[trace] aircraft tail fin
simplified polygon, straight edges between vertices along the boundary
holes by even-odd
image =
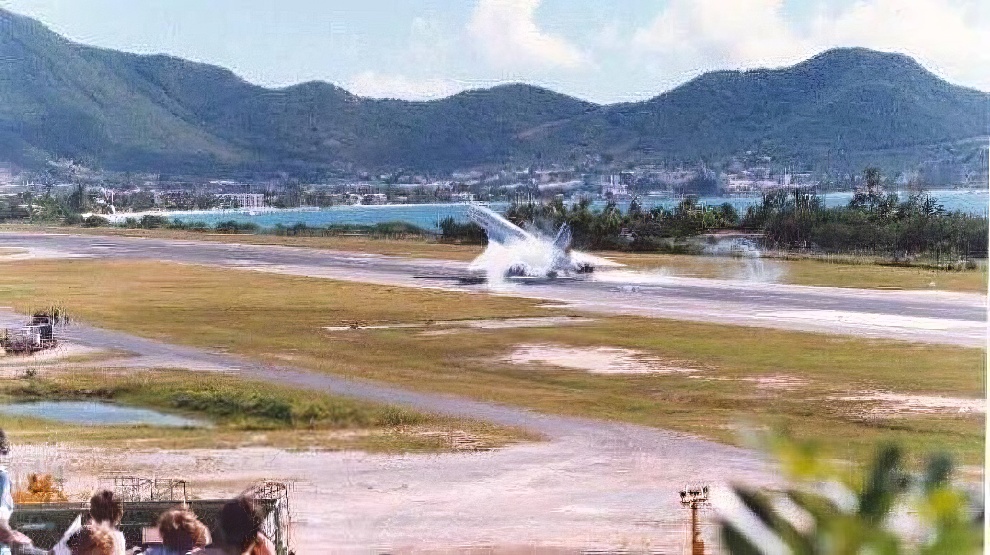
[[[564,223],[560,228],[554,240],[553,244],[555,248],[565,253],[570,247],[572,239],[572,233],[568,224]]]

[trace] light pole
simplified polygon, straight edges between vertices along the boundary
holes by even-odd
[[[709,489],[707,485],[699,488],[686,489],[679,492],[681,505],[690,509],[691,513],[691,555],[704,555],[704,543],[701,535],[700,524],[698,520],[698,507],[708,506],[709,493]]]

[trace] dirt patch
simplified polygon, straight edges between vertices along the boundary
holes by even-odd
[[[702,370],[685,365],[687,361],[673,361],[660,359],[635,350],[612,347],[579,347],[545,344],[523,344],[518,346],[502,360],[517,365],[539,364],[579,370],[600,374],[653,374],[692,373]]]
[[[106,352],[100,349],[72,343],[60,342],[57,346],[30,354],[17,354],[0,352],[0,369],[12,366],[27,366],[45,363],[62,362],[71,359],[75,361],[84,361],[88,359],[96,358]]]
[[[691,378],[712,381],[741,381],[755,384],[758,389],[773,390],[792,391],[808,385],[810,382],[804,379],[786,375],[768,375],[766,376],[756,376],[739,378],[729,377],[707,376],[690,376]]]
[[[487,330],[496,330],[518,328],[553,327],[564,325],[574,325],[594,322],[596,320],[589,318],[558,316],[550,317],[530,317],[491,319],[436,321],[405,323],[363,324],[357,322],[348,325],[323,327],[326,331],[336,332],[370,330],[407,329],[428,329],[422,334],[427,335],[443,335],[456,332],[464,329]]]
[[[486,451],[494,449],[480,437],[461,430],[443,431],[430,430],[419,432],[418,435],[435,438],[443,442],[447,445],[454,451]]]
[[[808,385],[810,383],[807,380],[787,375],[773,375],[769,376],[763,376],[743,378],[743,381],[753,382],[760,388],[765,389],[791,391]]]
[[[91,258],[93,256],[86,254],[79,254],[71,253],[60,250],[34,247],[28,248],[6,248],[0,249],[0,261],[13,261],[43,259]]]
[[[876,391],[838,397],[832,397],[833,400],[858,403],[862,405],[860,412],[871,415],[882,416],[893,416],[919,414],[986,414],[986,399],[980,399],[898,394],[890,392]]]

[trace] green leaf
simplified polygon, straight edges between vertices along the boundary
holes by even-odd
[[[723,546],[731,555],[763,555],[763,551],[759,549],[749,541],[749,539],[736,527],[733,524],[723,521],[721,525],[721,531]]]

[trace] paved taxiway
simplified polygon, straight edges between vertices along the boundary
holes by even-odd
[[[969,346],[985,345],[987,317],[986,296],[974,294],[931,291],[889,291],[789,285],[748,280],[719,280],[663,276],[655,273],[614,270],[599,272],[584,279],[493,285],[460,283],[457,279],[471,275],[467,263],[303,248],[141,238],[19,233],[0,233],[0,247],[18,247],[28,249],[27,257],[73,257],[119,259],[149,259],[403,286],[431,287],[533,298],[592,312],[711,322]]]

